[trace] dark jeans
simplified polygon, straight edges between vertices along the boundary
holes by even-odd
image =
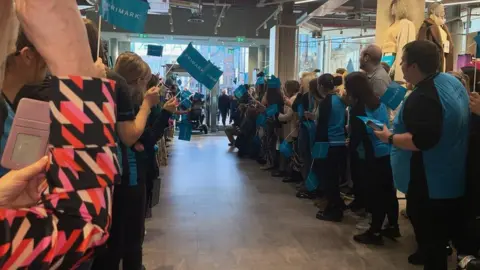
[[[225,127],[227,118],[228,111],[229,110],[220,110],[221,115],[222,119],[222,123]]]
[[[367,211],[370,211],[367,203],[368,193],[367,195],[368,189],[368,180],[366,175],[367,171],[367,167],[365,159],[360,159],[356,151],[350,152],[351,162],[350,166],[351,172],[351,176],[353,184],[353,190],[355,197],[355,202],[359,204],[361,207],[365,207]]]
[[[327,208],[335,208],[342,207],[344,203],[340,195],[339,181],[344,173],[342,164],[344,163],[347,154],[345,146],[331,146],[328,151],[328,155],[326,159],[321,162],[324,166],[315,166],[323,170],[316,173],[318,178],[323,172],[324,177],[319,178],[324,180],[324,190],[328,203]]]
[[[470,236],[466,234],[467,230],[466,213],[467,207],[464,198],[448,199],[430,199],[428,195],[428,188],[425,184],[417,183],[411,181],[409,187],[407,198],[407,212],[414,229],[419,251],[423,254],[425,261],[424,270],[448,270],[446,246],[451,239],[459,254],[473,254],[472,246],[469,240]]]
[[[119,269],[120,260],[122,259],[123,269],[141,270],[142,266],[142,249],[145,227],[145,183],[140,183],[136,186],[115,186],[114,190],[112,210],[112,225],[106,251],[98,256],[95,260],[92,269],[105,270],[115,270]]]
[[[381,231],[385,217],[388,217],[389,225],[392,226],[398,226],[399,205],[394,185],[392,171],[390,163],[390,156],[384,156],[386,157],[375,158],[375,163],[368,166],[369,176],[370,174],[368,187],[370,202],[369,204],[372,215],[372,221],[370,231],[377,233]]]

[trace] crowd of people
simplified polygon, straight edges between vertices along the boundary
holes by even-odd
[[[303,73],[299,80],[290,80],[282,84],[278,78],[260,73],[255,87],[245,86],[248,91],[240,98],[223,97],[220,108],[224,126],[229,107],[233,126],[225,129],[231,144],[238,149],[238,156],[252,158],[275,177],[283,177],[282,182],[299,182],[297,197],[304,199],[325,198],[327,205],[315,216],[322,221],[341,222],[347,209],[370,218],[365,231],[353,237],[357,243],[382,246],[384,238],[395,239],[400,238],[398,190],[406,195],[408,216],[415,233],[418,249],[408,259],[413,264],[423,264],[426,270],[447,270],[447,257],[452,245],[460,255],[477,255],[479,239],[476,218],[479,214],[480,185],[474,179],[478,175],[480,116],[480,96],[476,90],[480,79],[474,68],[466,68],[456,74],[439,73],[440,57],[436,46],[428,41],[415,41],[405,46],[401,66],[410,92],[398,109],[388,108],[380,99],[390,84],[389,67],[381,63],[382,50],[373,44],[365,48],[360,57],[360,71],[348,73],[342,68],[334,74]],[[183,114],[175,97],[175,87],[153,75],[149,66],[139,55],[129,52],[121,53],[112,68],[108,67],[105,53],[98,43],[99,32],[91,21],[81,19],[75,0],[16,0],[3,2],[0,11],[0,27],[3,31],[0,41],[0,126],[2,155],[14,127],[15,115],[22,99],[49,101],[50,107],[49,152],[35,163],[19,170],[0,169],[0,268],[5,269],[117,269],[142,269],[142,248],[145,232],[145,219],[152,205],[152,182],[159,177],[158,151],[166,152],[157,143],[163,140],[175,114]],[[340,189],[351,180],[353,184],[353,201],[347,205]],[[162,100],[160,86],[171,94]],[[375,120],[374,126],[361,119]]]
[[[374,44],[363,49],[360,58],[360,70],[349,74],[342,68],[335,74],[322,74],[318,77],[316,72],[304,72],[299,80],[291,80],[282,85],[276,77],[259,74],[256,85],[238,101],[239,120],[226,130],[229,140],[238,150],[238,156],[251,158],[261,164],[261,170],[270,170],[273,177],[282,177],[285,183],[298,183],[296,197],[304,199],[325,199],[327,205],[316,214],[317,219],[332,222],[342,222],[346,210],[366,218],[367,224],[357,223],[357,228],[365,231],[353,236],[355,242],[370,245],[384,245],[384,238],[395,240],[401,237],[399,225],[399,204],[397,190],[405,194],[407,202],[406,212],[414,230],[418,248],[408,259],[411,264],[424,265],[425,269],[447,269],[447,258],[451,253],[451,246],[455,247],[458,254],[478,254],[478,238],[475,219],[479,214],[478,197],[480,189],[475,181],[478,159],[478,120],[480,104],[479,93],[472,90],[480,80],[474,76],[474,68],[464,68],[461,73],[448,74],[438,72],[440,55],[434,44],[428,41],[415,41],[405,46],[401,65],[409,91],[399,108],[389,108],[380,100],[391,84],[389,65],[381,62],[383,50]],[[349,183],[353,184],[351,196],[342,188]],[[364,119],[375,121],[375,126],[369,125]],[[344,203],[349,196],[354,198],[349,204]]]

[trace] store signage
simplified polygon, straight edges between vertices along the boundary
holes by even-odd
[[[237,36],[236,38],[237,42],[245,42],[246,38],[245,36]]]
[[[148,15],[149,5],[147,2],[139,0],[102,0],[99,11],[103,19],[111,24],[129,31],[134,32],[143,32],[146,21]]]

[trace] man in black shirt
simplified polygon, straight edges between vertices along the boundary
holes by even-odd
[[[463,226],[465,225],[464,208],[466,155],[468,146],[469,113],[467,92],[462,84],[453,76],[443,73],[438,73],[440,54],[435,45],[429,41],[414,41],[405,46],[402,61],[402,69],[406,81],[415,85],[415,89],[405,101],[394,121],[394,132],[392,133],[385,127],[383,131],[375,132],[378,138],[392,145],[391,160],[393,175],[397,189],[405,193],[407,197],[407,212],[413,225],[419,250],[408,258],[411,263],[424,261],[426,270],[447,270],[447,243],[452,240],[461,254],[469,253],[469,247],[466,245]]]
[[[227,94],[227,90],[223,90],[222,93],[223,94],[219,97],[218,106],[221,114],[223,126],[227,125],[226,124],[226,120],[228,112],[230,108],[230,98]]]

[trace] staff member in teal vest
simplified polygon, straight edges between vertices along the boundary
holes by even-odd
[[[340,195],[339,179],[345,174],[343,164],[346,159],[345,134],[345,115],[346,107],[339,95],[337,86],[342,85],[342,77],[335,78],[332,74],[323,74],[317,80],[317,91],[310,91],[310,94],[314,96],[316,100],[322,100],[319,104],[316,114],[316,128],[314,148],[317,143],[326,143],[328,146],[328,151],[325,157],[319,157],[313,153],[316,150],[312,149],[312,159],[314,159],[313,170],[315,174],[320,180],[320,184],[324,190],[325,196],[328,202],[324,210],[320,210],[316,215],[317,219],[328,221],[340,222],[343,218],[343,211],[346,207]]]
[[[389,117],[386,105],[382,103],[376,95],[366,75],[360,72],[353,72],[346,77],[345,84],[347,96],[352,107],[350,118],[350,142],[351,152],[356,151],[356,155],[355,165],[364,167],[363,168],[352,171],[352,175],[360,171],[360,177],[365,179],[354,179],[366,182],[359,184],[365,189],[358,189],[360,198],[364,195],[367,207],[372,214],[372,220],[370,228],[364,233],[354,236],[354,240],[360,243],[366,244],[383,245],[383,236],[394,238],[400,237],[398,222],[399,206],[393,181],[392,171],[390,163],[390,145],[379,140],[373,133],[373,129],[367,126],[359,117],[367,117],[378,121],[384,125],[389,126]],[[386,229],[382,231],[382,226],[386,217],[388,218],[389,225]],[[357,200],[357,192],[355,196]],[[354,182],[355,185],[359,183]]]
[[[414,41],[405,46],[402,61],[402,69],[406,81],[415,85],[415,89],[405,101],[394,121],[394,129],[392,134],[386,127],[381,131],[375,133],[379,139],[392,145],[391,162],[396,187],[407,195],[407,210],[414,228],[420,252],[424,256],[425,270],[447,270],[447,258],[446,243],[452,239],[461,255],[467,253],[463,235],[465,222],[464,208],[466,157],[468,145],[469,115],[469,102],[467,92],[462,84],[450,74],[438,73],[440,55],[435,44],[428,41]]]

